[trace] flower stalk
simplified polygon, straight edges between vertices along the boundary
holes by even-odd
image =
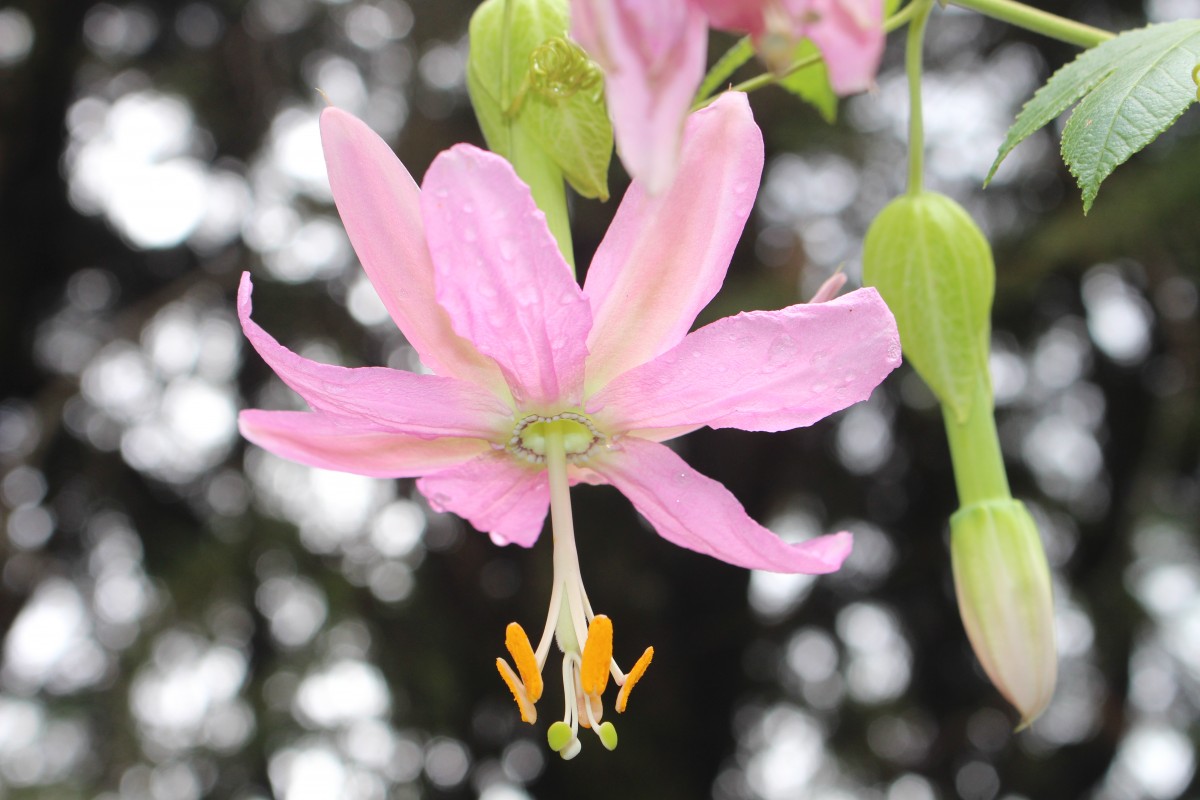
[[[1059,16],[1014,0],[950,0],[954,5],[976,11],[990,17],[1057,40],[1087,48],[1095,46],[1114,37],[1113,33]]]

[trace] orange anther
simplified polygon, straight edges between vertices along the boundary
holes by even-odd
[[[637,661],[627,676],[625,682],[620,689],[615,706],[618,713],[624,713],[631,690],[641,678],[650,664],[654,654],[654,647],[648,647]]]
[[[602,694],[607,684],[612,657],[613,631],[611,620],[606,615],[596,615],[589,624],[588,635],[583,649],[580,673],[581,688],[585,694],[598,696]]]
[[[534,651],[524,630],[519,624],[512,622],[507,626],[505,644],[515,663],[522,682],[532,703],[536,703],[542,695],[544,687]]]
[[[536,721],[536,709],[530,701],[523,684],[519,680],[516,674],[508,663],[503,658],[496,658],[496,664],[498,671],[512,693],[520,711],[522,721],[532,724]]]

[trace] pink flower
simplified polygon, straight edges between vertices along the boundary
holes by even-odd
[[[603,663],[622,687],[621,708],[650,654],[627,676],[589,635],[597,619],[581,585],[567,487],[576,482],[613,485],[625,494],[660,535],[677,544],[742,567],[823,574],[837,569],[851,549],[848,532],[789,545],[752,520],[725,487],[695,471],[661,442],[705,425],[769,431],[805,426],[864,398],[900,360],[895,320],[874,289],[862,289],[827,303],[740,314],[687,333],[694,318],[719,289],[757,191],[763,158],[761,137],[743,95],[729,94],[690,118],[682,141],[683,168],[665,192],[652,198],[636,182],[628,191],[580,289],[526,187],[502,158],[466,145],[455,146],[435,159],[420,190],[384,142],[357,119],[337,109],[325,109],[320,125],[333,194],[356,252],[393,318],[434,375],[371,367],[351,369],[314,363],[284,348],[251,320],[250,276],[243,276],[238,310],[246,336],[275,372],[309,403],[312,412],[242,411],[239,424],[246,438],[279,455],[314,466],[383,477],[411,477],[435,509],[455,512],[498,542],[532,546],[552,510],[555,574],[549,617],[536,653],[518,625],[508,638],[521,678],[501,659],[497,665],[531,723],[553,631],[564,654],[564,685],[574,689],[554,742],[565,757],[578,750],[577,725],[593,726],[607,746],[616,742],[611,723],[598,724],[603,679],[582,680],[581,667]]]
[[[809,37],[823,54],[834,91],[843,95],[867,90],[875,74],[883,51],[882,0],[571,0],[571,34],[605,71],[607,102],[621,159],[629,173],[654,195],[669,185],[679,164],[679,142],[683,125],[706,68],[707,26],[750,34],[765,62],[776,72],[787,68],[801,39]]]
[[[884,42],[882,0],[690,0],[707,14],[713,27],[750,34],[764,59],[772,69],[783,70],[791,63],[795,46],[802,38],[810,38],[820,51],[827,65],[831,84],[838,94],[843,95],[864,91],[870,86],[881,59]]]

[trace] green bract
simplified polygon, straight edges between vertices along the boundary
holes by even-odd
[[[957,421],[966,421],[976,391],[987,387],[987,358],[990,325],[989,318],[994,289],[994,264],[987,240],[963,208],[949,198],[931,191],[899,197],[886,206],[870,226],[864,244],[864,283],[876,286],[897,319],[904,354]]]
[[[564,0],[488,0],[475,11],[470,24],[470,48],[467,78],[471,99],[489,147],[519,166],[520,136],[527,137],[582,196],[608,199],[607,176],[612,149],[612,132],[604,102],[602,73],[578,46],[567,39],[568,13]]]
[[[1001,162],[1015,146],[1078,102],[1062,134],[1061,154],[1081,187],[1085,214],[1090,208],[1102,182],[1113,170],[1160,135],[1198,98],[1192,72],[1200,58],[1200,20],[1182,20],[1128,31],[1081,54],[1076,60],[1057,71],[1025,106],[1008,132],[988,176],[989,181]]]

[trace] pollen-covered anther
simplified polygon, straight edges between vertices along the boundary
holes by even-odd
[[[517,622],[511,622],[506,629],[506,647],[516,665],[521,680],[531,702],[536,703],[541,697],[544,687],[543,680],[537,663],[537,659],[529,639],[523,628]]]
[[[596,615],[589,625],[587,638],[583,649],[580,676],[581,687],[584,693],[590,697],[599,697],[606,688],[612,659],[613,635],[612,621],[606,615]]]
[[[623,713],[627,705],[629,696],[633,688],[645,673],[652,660],[655,649],[651,646],[646,649],[625,678],[624,682],[619,691],[615,706],[617,713]]]
[[[530,698],[524,685],[508,663],[503,658],[496,658],[496,664],[498,671],[512,693],[519,709],[522,721],[531,724],[535,723],[537,716],[536,709],[533,702]]]

